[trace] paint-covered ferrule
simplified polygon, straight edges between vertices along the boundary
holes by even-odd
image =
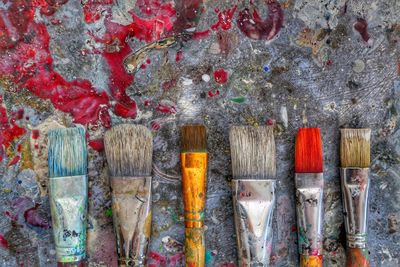
[[[49,180],[49,195],[52,220],[52,224],[55,243],[57,262],[62,263],[74,263],[82,261],[86,258],[86,240],[87,218],[88,196],[88,179],[86,175],[79,176],[57,177],[51,177]]]
[[[323,256],[321,255],[314,256],[300,255],[300,267],[323,267]]]
[[[350,248],[365,248],[367,241],[367,225],[368,205],[369,183],[370,185],[369,172],[369,168],[341,168],[340,172],[341,180],[341,184],[344,214],[345,227],[346,231],[347,246]]]
[[[185,228],[185,244],[184,248],[185,256],[185,267],[205,267],[205,241],[204,228]]]
[[[276,198],[275,194],[276,180],[272,180],[234,179],[232,183],[234,218],[237,238],[239,267],[265,266],[269,266],[272,244],[273,235],[272,226],[273,213],[275,205]]]
[[[204,222],[206,191],[206,182],[207,168],[208,154],[205,152],[190,152],[186,153],[181,153],[182,183],[184,210],[185,228],[203,228]]]
[[[112,201],[113,223],[116,236],[118,260],[119,266],[145,266],[146,262],[146,256],[151,233],[151,222],[152,218],[151,205],[151,201],[152,177],[148,176],[144,177],[111,177],[110,181],[112,193]]]
[[[322,246],[323,208],[323,194],[324,182],[322,173],[295,173],[296,199],[297,224],[298,236],[298,246],[300,255],[309,256],[318,256],[322,255]]]

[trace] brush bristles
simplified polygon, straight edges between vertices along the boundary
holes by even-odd
[[[135,177],[140,176],[150,176],[152,168],[152,156],[153,144],[151,132],[145,127],[141,125],[122,124],[112,127],[105,135],[104,142],[105,152],[111,176],[131,176]]]
[[[87,149],[85,135],[85,129],[82,127],[77,127],[73,128],[61,128],[53,129],[48,132],[48,164],[49,178],[58,177],[83,175],[87,175]]]
[[[295,150],[295,173],[323,173],[323,163],[322,144],[320,132],[320,128],[300,128],[297,135],[296,139]]]
[[[184,152],[205,152],[207,148],[206,127],[203,125],[186,125],[181,128],[181,151]]]
[[[341,129],[340,155],[341,163],[341,167],[349,167],[368,168],[370,165],[370,145],[371,129]]]
[[[233,126],[230,131],[229,138],[230,142],[232,166],[232,171],[234,179],[276,179],[276,156],[274,136],[272,126],[257,127],[243,126]]]

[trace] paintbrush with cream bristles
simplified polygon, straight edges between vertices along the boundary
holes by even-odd
[[[341,167],[340,171],[341,179],[341,183],[342,197],[344,209],[344,216],[347,245],[347,256],[346,267],[369,267],[367,244],[367,226],[368,204],[368,197],[370,180],[369,177],[370,155],[370,145],[371,129],[341,129],[340,155]]]
[[[206,190],[207,171],[208,161],[206,130],[205,125],[184,125],[181,130],[181,161],[182,185],[184,208],[185,230],[185,266],[189,267],[205,267],[205,248],[204,225]]]
[[[86,237],[88,197],[87,158],[87,149],[85,135],[85,131],[83,127],[77,127],[73,128],[59,128],[50,130],[48,134],[48,160],[49,182],[49,196],[57,261],[57,266],[84,266],[86,255]]]
[[[298,246],[300,257],[300,267],[323,267],[322,245],[323,237],[322,233],[323,223],[323,190],[324,186],[323,173],[323,160],[321,134],[319,128],[300,128],[297,134],[295,146],[295,176],[296,198],[297,227],[298,235]]]
[[[151,197],[152,179],[151,175],[152,165],[152,152],[153,144],[151,131],[141,125],[122,124],[113,127],[106,132],[104,140],[106,156],[110,174],[110,181],[112,197],[112,203],[113,221],[117,244],[118,262],[119,266],[145,266],[146,262],[146,257],[151,231],[151,221],[152,217],[151,208]]]
[[[272,250],[272,220],[275,203],[276,171],[276,156],[273,126],[256,127],[244,126],[233,126],[230,130],[229,136],[232,162],[232,173],[233,175],[232,186],[235,225],[237,238],[239,266],[269,266],[271,250]]]

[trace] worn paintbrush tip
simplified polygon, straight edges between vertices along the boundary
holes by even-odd
[[[276,155],[273,126],[252,127],[250,126],[233,126],[230,130],[229,136],[231,152],[232,167],[232,171],[234,179],[272,179],[276,178]]]
[[[323,173],[323,162],[322,143],[321,136],[319,128],[300,128],[297,133],[295,145],[295,173]]]
[[[123,124],[112,127],[105,135],[104,142],[105,152],[111,176],[150,176],[152,168],[152,158],[153,144],[152,135],[149,129],[141,125]]]
[[[181,151],[184,152],[205,152],[207,148],[206,126],[202,125],[184,125],[181,129]]]
[[[368,168],[370,165],[370,147],[371,129],[366,128],[364,129],[341,129],[340,153],[341,167],[349,167]]]
[[[87,174],[87,149],[85,135],[85,129],[82,127],[76,127],[72,128],[57,128],[48,131],[48,169],[50,178],[57,177],[85,175]]]

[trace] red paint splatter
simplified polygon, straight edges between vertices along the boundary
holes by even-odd
[[[208,91],[208,96],[211,97],[217,96],[221,93],[219,92],[221,91],[217,90],[214,92],[211,90]]]
[[[164,264],[166,263],[167,258],[165,256],[158,253],[154,251],[150,251],[148,257],[149,255],[149,258],[157,262],[157,263]]]
[[[326,61],[326,65],[329,66],[333,65],[333,60],[329,59]]]
[[[156,107],[156,110],[163,113],[174,114],[177,112],[176,107],[174,105],[163,103],[158,103]]]
[[[100,152],[104,150],[104,140],[102,139],[97,139],[95,140],[89,140],[88,143],[89,146],[98,152]]]
[[[20,158],[20,156],[19,155],[15,156],[9,163],[9,167],[10,166],[14,165],[19,162]]]
[[[239,28],[248,38],[258,40],[272,40],[279,32],[282,27],[283,23],[283,11],[281,7],[280,3],[275,0],[266,1],[268,8],[268,14],[267,18],[263,21],[259,15],[257,10],[253,6],[251,12],[250,9],[246,8],[239,12],[237,23]]]
[[[155,131],[160,130],[161,126],[159,122],[154,120],[153,122],[152,120],[150,124],[153,131],[154,129]]]
[[[291,230],[292,234],[293,233],[297,232],[297,225],[293,224],[295,225],[292,225]]]
[[[177,85],[177,81],[179,80],[175,79],[171,79],[171,80],[163,82],[162,85],[162,89],[164,90],[168,90],[176,86]]]
[[[175,58],[176,62],[179,62],[183,57],[183,52],[181,51],[177,51],[176,54]]]
[[[366,20],[362,18],[357,18],[357,22],[354,25],[354,29],[358,32],[359,32],[362,38],[365,42],[369,42],[368,41],[370,37],[368,31],[368,24]]]
[[[270,118],[268,120],[267,118],[266,125],[270,126],[273,125],[274,125],[275,120],[274,120]]]
[[[193,34],[192,37],[193,40],[197,40],[201,39],[206,38],[209,36],[210,32],[210,30],[205,30],[203,31],[198,31]]]
[[[215,12],[218,13],[218,22],[212,25],[211,24],[211,29],[213,29],[215,31],[219,29],[220,28],[224,30],[229,30],[231,27],[232,18],[235,12],[236,12],[237,6],[235,5],[231,8],[223,11],[218,11],[220,10],[216,9]]]
[[[146,69],[147,66],[145,64],[141,64],[140,68],[142,69]]]
[[[151,100],[145,100],[144,102],[144,106],[147,107],[149,107],[151,102],[149,101]]]
[[[113,0],[87,0],[89,1],[85,1],[85,3],[83,7],[84,18],[87,23],[93,23],[97,21],[101,18],[103,12],[107,10],[105,6],[113,4]]]
[[[38,209],[40,206],[40,204],[36,204],[35,206],[25,211],[24,214],[25,222],[32,226],[48,229],[50,228],[50,225],[47,218],[44,218],[42,214],[40,213]]]
[[[147,64],[151,64],[151,59],[147,59],[146,62]]]
[[[39,134],[39,130],[35,129],[33,130],[32,131],[31,135],[32,139],[34,139],[35,140],[39,138],[40,132]]]
[[[12,113],[12,118],[15,122],[15,120],[19,120],[23,118],[24,114],[24,109],[20,109],[17,111]]]
[[[9,244],[5,237],[1,234],[0,235],[0,247],[8,249],[9,248]]]
[[[223,69],[219,69],[214,72],[214,78],[217,83],[222,84],[226,83],[228,79],[228,72],[227,72]]]

